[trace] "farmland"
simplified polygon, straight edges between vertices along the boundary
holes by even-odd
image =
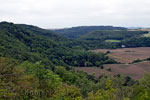
[[[150,57],[150,47],[141,47],[137,48],[129,48],[113,49],[100,49],[94,50],[92,51],[97,53],[101,52],[105,53],[109,51],[110,53],[106,54],[111,58],[114,59],[119,62],[121,62],[121,64],[108,64],[104,65],[104,68],[102,69],[98,67],[75,67],[75,70],[78,70],[86,72],[89,74],[93,74],[97,77],[98,77],[104,73],[106,74],[110,74],[115,75],[122,74],[128,76],[129,76],[134,79],[137,80],[143,77],[145,73],[145,72],[150,71],[150,62],[146,61],[141,62],[133,64],[131,63],[134,61],[140,59],[142,60],[147,58]]]
[[[111,58],[114,59],[119,62],[124,63],[130,63],[134,61],[134,60],[141,59],[139,60],[145,59],[149,57],[150,57],[150,47],[141,47],[137,48],[128,48],[114,49],[102,49],[92,50],[97,53],[100,52],[106,53],[107,51],[111,52],[107,55]]]
[[[143,77],[145,73],[146,72],[150,70],[150,62],[139,62],[141,63],[131,64],[110,64],[104,65],[104,69],[102,69],[98,67],[75,67],[75,70],[79,71],[83,71],[88,73],[89,74],[94,74],[97,78],[104,73],[106,74],[110,74],[115,75],[122,74],[128,76],[129,76],[134,79],[137,80]],[[111,71],[109,70],[108,72],[108,69],[111,69]]]

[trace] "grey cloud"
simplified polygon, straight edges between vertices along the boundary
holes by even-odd
[[[87,25],[105,25],[126,26],[145,26],[149,27],[150,26],[148,20],[150,20],[150,0],[1,0],[0,7],[0,21],[9,21],[17,23],[23,23],[36,25],[45,28],[66,27],[76,26]]]

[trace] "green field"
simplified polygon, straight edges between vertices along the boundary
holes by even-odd
[[[105,40],[105,42],[120,42],[120,40]]]
[[[146,34],[144,34],[143,37],[150,37],[150,33]]]

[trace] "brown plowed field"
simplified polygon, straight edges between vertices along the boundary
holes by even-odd
[[[105,52],[110,51],[110,54],[108,54],[109,57],[116,60],[117,61],[123,63],[130,63],[134,61],[135,60],[139,59],[143,60],[141,59],[145,59],[149,57],[150,57],[150,47],[141,47],[137,48],[128,48],[114,49],[100,49],[94,50],[92,51],[99,53],[97,52],[102,52],[107,53]]]
[[[145,73],[146,72],[150,71],[150,62],[140,62],[142,63],[130,64],[109,64],[104,66],[104,69],[103,69],[96,67],[75,67],[75,70],[78,71],[83,71],[88,73],[89,74],[95,74],[96,77],[98,77],[104,73],[109,74],[118,75],[116,74],[121,74],[132,77],[133,79],[137,80],[143,77]],[[111,68],[111,72],[106,70],[109,68]]]

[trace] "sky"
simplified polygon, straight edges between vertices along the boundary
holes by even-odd
[[[0,21],[8,21],[8,22],[29,24],[37,26],[44,28],[57,28],[70,27],[77,26],[104,25],[122,26],[127,27],[150,27],[150,0],[0,0]]]

